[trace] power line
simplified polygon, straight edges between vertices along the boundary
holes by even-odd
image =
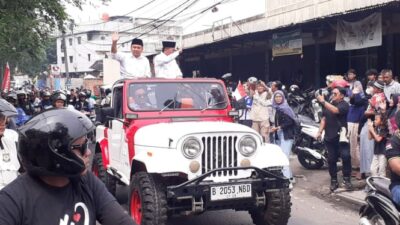
[[[187,6],[183,9],[177,13],[167,20],[166,20],[157,26],[156,26],[152,29],[146,32],[147,33],[143,33],[140,35],[136,37],[138,38],[149,33],[154,30],[158,28],[166,23],[170,21],[178,15],[192,6],[198,2],[200,0],[196,0],[191,3],[191,4]]]
[[[141,6],[129,12],[122,15],[120,16],[126,16],[137,11],[138,11],[143,8],[147,6],[156,1],[158,0],[150,0],[152,1],[145,3],[147,4],[144,4]],[[97,23],[91,24],[84,24],[78,26],[91,26],[104,24],[113,21],[111,20],[107,21],[105,21]]]
[[[162,18],[166,16],[174,11],[178,9],[190,1],[192,0],[186,0],[185,2],[179,5],[173,9],[169,11],[161,16],[147,23],[139,25],[133,28],[128,29],[120,31],[118,32],[124,32],[136,29],[141,27],[148,26],[154,23],[155,24],[156,22],[163,21]],[[198,1],[196,0],[195,0],[196,2]]]

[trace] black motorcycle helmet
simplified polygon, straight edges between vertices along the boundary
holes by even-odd
[[[74,141],[84,136],[90,135],[94,129],[94,125],[88,117],[81,113],[75,110],[61,109],[50,109],[33,117],[18,129],[19,136],[18,153],[21,159],[22,164],[28,173],[37,176],[54,176],[77,177],[85,170],[85,165],[82,159],[77,156],[72,150],[71,146]]]
[[[53,107],[54,105],[55,107],[55,103],[57,100],[61,100],[64,101],[64,106],[66,106],[67,98],[64,93],[60,92],[58,92],[54,93],[51,97]]]

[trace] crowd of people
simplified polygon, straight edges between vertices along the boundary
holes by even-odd
[[[40,91],[30,87],[28,88],[21,88],[15,91],[11,91],[7,93],[3,92],[1,97],[13,105],[17,110],[18,115],[8,119],[7,127],[11,129],[15,129],[23,124],[33,116],[45,110],[52,108],[61,108],[66,107],[71,109],[75,109],[89,116],[94,114],[95,103],[98,103],[102,105],[110,105],[110,96],[111,90],[107,89],[105,98],[100,102],[96,102],[95,97],[89,89],[83,89],[75,88],[69,90],[51,91],[47,88]]]
[[[323,138],[328,154],[328,166],[331,179],[330,189],[334,191],[339,187],[337,166],[337,162],[341,157],[342,165],[343,185],[348,191],[353,189],[351,177],[361,180],[371,176],[387,176],[391,175],[393,184],[391,190],[398,193],[392,195],[397,197],[400,204],[400,176],[396,175],[400,164],[398,149],[393,147],[392,139],[400,138],[400,133],[397,125],[400,121],[400,117],[397,113],[399,110],[400,84],[394,80],[392,70],[384,69],[379,73],[374,69],[368,70],[364,78],[358,79],[355,69],[349,69],[345,76],[335,77],[327,76],[327,86],[316,93],[316,98],[323,110],[318,134],[316,138]],[[268,84],[251,76],[243,85],[247,94],[243,99],[236,101],[234,107],[239,109],[240,114],[239,123],[252,127],[263,137],[265,142],[279,145],[285,154],[289,157],[296,134],[296,123],[298,119],[291,108],[287,103],[285,90],[282,90],[282,84],[278,81],[269,82]],[[289,168],[284,168],[284,175],[294,181]]]

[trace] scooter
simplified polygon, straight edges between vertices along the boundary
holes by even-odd
[[[295,140],[295,146],[297,154],[298,159],[300,163],[304,168],[309,169],[319,169],[323,167],[323,166],[327,164],[327,152],[324,145],[323,141],[323,137],[319,140],[314,139],[317,135],[319,129],[319,125],[312,119],[306,116],[298,115],[300,122],[301,129]]]
[[[396,225],[400,224],[400,215],[398,209],[393,201],[392,202],[391,193],[389,189],[390,181],[388,178],[382,177],[370,177],[366,180],[369,190],[365,199],[366,205],[361,206],[359,213],[360,217],[359,224],[362,225]]]

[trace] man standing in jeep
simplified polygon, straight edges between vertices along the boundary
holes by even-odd
[[[112,36],[112,49],[111,47],[112,58],[120,62],[121,66],[121,77],[124,78],[128,77],[131,78],[147,77],[151,77],[151,73],[149,60],[144,56],[142,55],[143,49],[143,41],[137,38],[133,39],[131,43],[131,50],[132,54],[125,54],[117,52],[117,43],[119,39],[118,33],[113,33]]]

